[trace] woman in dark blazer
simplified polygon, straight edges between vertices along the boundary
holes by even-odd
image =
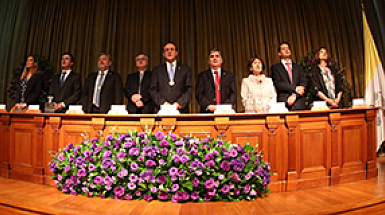
[[[335,67],[331,65],[326,48],[322,47],[316,52],[311,72],[312,82],[312,87],[311,87],[313,99],[315,101],[326,101],[328,106],[332,108],[343,108],[343,103],[342,99],[343,91],[343,81],[341,76],[338,72]]]
[[[36,59],[33,55],[27,56],[26,64],[23,71],[22,75],[21,75],[18,89],[16,93],[15,108],[18,109],[23,109],[29,105],[40,105],[39,98],[42,92],[44,79],[42,74],[38,70],[38,63]]]

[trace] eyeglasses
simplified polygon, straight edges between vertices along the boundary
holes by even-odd
[[[137,58],[134,60],[139,61],[144,60],[142,61],[147,60],[149,59],[146,58]]]

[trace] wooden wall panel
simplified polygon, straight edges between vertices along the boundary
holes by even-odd
[[[10,141],[9,137],[10,125],[10,116],[8,115],[2,115],[0,118],[0,137],[2,137],[0,141],[0,176],[2,177],[9,178],[10,176],[10,162],[9,164],[10,156]]]

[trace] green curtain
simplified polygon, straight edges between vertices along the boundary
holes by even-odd
[[[6,102],[9,107],[13,105],[7,94],[12,70],[20,65],[27,54],[37,54],[47,57],[54,65],[56,72],[60,69],[60,57],[62,52],[71,51],[75,57],[74,71],[82,74],[83,80],[90,73],[96,71],[97,56],[102,50],[114,56],[112,70],[120,73],[124,82],[128,74],[135,72],[135,55],[142,52],[148,54],[150,61],[150,69],[164,62],[162,58],[162,43],[172,41],[178,45],[179,51],[178,61],[192,67],[194,81],[197,81],[198,73],[208,68],[207,57],[209,50],[214,47],[221,49],[224,60],[223,69],[235,72],[239,93],[236,108],[238,112],[243,110],[240,95],[241,79],[248,76],[248,71],[245,67],[249,57],[255,54],[261,55],[267,67],[265,73],[270,76],[270,66],[279,62],[277,47],[282,40],[291,43],[293,54],[293,61],[298,62],[305,56],[306,52],[321,46],[326,46],[332,57],[337,59],[346,69],[347,78],[351,85],[351,93],[345,97],[348,101],[353,97],[363,97],[364,91],[362,16],[359,0],[181,0],[21,0],[0,0],[0,51],[0,63],[2,67],[0,83],[0,102]],[[191,104],[193,113],[199,112],[198,105],[194,96]]]

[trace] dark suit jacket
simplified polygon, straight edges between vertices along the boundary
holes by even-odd
[[[99,107],[100,112],[107,113],[109,110],[111,105],[121,105],[123,102],[123,91],[122,82],[120,74],[114,72],[109,70],[108,74],[105,78],[103,85],[101,89],[100,100],[100,109]],[[94,72],[96,73],[89,74],[85,81],[85,84],[83,88],[82,94],[81,101],[83,108],[86,113],[92,113],[93,99],[93,95],[97,77],[98,72]]]
[[[132,102],[131,98],[133,94],[138,94],[139,88],[140,76],[140,72],[138,71],[132,74],[128,74],[124,89],[125,96],[127,97],[128,101],[127,109],[129,113],[136,114],[150,114],[154,113],[154,104],[152,100],[150,90],[151,84],[151,80],[152,72],[146,70],[144,73],[141,85],[141,93],[142,97],[141,101],[143,102],[144,106],[143,108],[138,108],[134,102]]]
[[[32,75],[28,82],[27,83],[27,88],[25,94],[25,103],[28,105],[40,105],[39,98],[42,93],[44,83],[45,79],[43,74],[39,73]],[[16,103],[20,103],[21,97],[22,97],[21,92],[21,86],[19,85],[18,89],[15,96],[16,96],[15,101]]]
[[[64,102],[66,106],[65,110],[61,112],[65,112],[68,108],[71,105],[76,105],[76,104],[80,98],[82,89],[82,84],[81,75],[78,74],[72,71],[71,72],[68,76],[63,84],[63,86],[60,85],[61,73],[60,74],[56,74],[52,80],[51,85],[50,83],[49,95],[53,95],[54,97],[53,101],[57,103]]]
[[[318,95],[318,91],[319,91],[323,92],[328,98],[328,92],[324,81],[323,76],[321,73],[321,69],[318,67],[320,66],[316,66],[312,68],[311,72],[311,76],[312,84],[311,89],[312,97],[314,101],[323,101]],[[335,98],[337,98],[338,93],[342,91],[343,93],[343,81],[337,70],[332,66],[328,66],[335,80]],[[343,101],[341,100],[339,104],[339,108],[343,108]]]
[[[297,86],[302,86],[306,88],[306,81],[304,75],[303,67],[295,63],[292,63],[292,75],[293,83],[291,83],[289,76],[287,71],[282,63],[278,63],[271,67],[272,77],[273,82],[275,87],[277,91],[277,102],[285,102],[286,106],[289,110],[302,110],[307,109],[305,102],[304,97],[296,93],[295,90]],[[292,106],[288,106],[287,101],[288,97],[293,94],[296,94],[296,101]]]
[[[191,68],[183,64],[177,63],[174,80],[175,84],[174,86],[169,86],[169,77],[165,62],[165,64],[158,66],[153,69],[151,85],[151,96],[156,105],[155,109],[156,113],[160,108],[160,106],[166,102],[173,103],[178,102],[181,107],[180,112],[183,113],[189,113],[189,103],[191,100],[193,91],[192,74]]]
[[[213,75],[211,69],[204,71],[200,73],[198,77],[198,81],[195,88],[195,95],[198,102],[201,107],[201,113],[209,113],[211,112],[206,110],[207,106],[212,105],[216,105],[215,87]],[[236,84],[235,77],[234,73],[225,70],[221,70],[220,82],[221,104],[228,104],[235,105],[237,98],[237,89]]]

